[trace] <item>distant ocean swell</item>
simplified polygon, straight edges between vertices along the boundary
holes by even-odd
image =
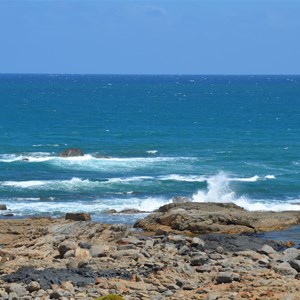
[[[300,148],[300,76],[218,76],[176,75],[172,76],[112,75],[43,75],[1,74],[0,79],[0,128],[2,133],[0,143],[0,203],[5,204],[16,217],[43,215],[61,216],[68,211],[86,211],[92,213],[94,219],[122,222],[128,222],[121,216],[105,215],[104,210],[134,208],[146,211],[152,211],[163,204],[171,202],[174,196],[187,196],[193,201],[233,202],[249,210],[300,210],[300,162],[299,158]],[[59,152],[70,147],[78,147],[86,153],[83,157],[63,158],[58,156]],[[7,211],[0,211],[0,217]]]

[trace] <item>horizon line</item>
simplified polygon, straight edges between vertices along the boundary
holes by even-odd
[[[44,72],[46,73],[32,72],[22,72],[18,73],[14,72],[0,72],[0,76],[3,75],[50,75],[55,76],[64,75],[68,75],[91,76],[145,76],[299,76],[300,74],[288,73],[201,73],[203,74],[197,73],[52,73]]]

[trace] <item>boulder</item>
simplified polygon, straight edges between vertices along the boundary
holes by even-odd
[[[3,204],[0,204],[0,210],[7,210],[7,206]]]
[[[59,156],[62,157],[71,157],[84,156],[84,154],[82,150],[75,148],[70,148],[66,149],[59,153]]]
[[[91,215],[87,213],[67,213],[65,217],[66,220],[81,221],[91,221]]]
[[[91,259],[91,255],[89,251],[90,250],[78,248],[75,251],[75,257],[80,260],[84,260],[85,261]]]
[[[65,241],[60,244],[59,243],[58,250],[61,258],[63,258],[65,254],[66,253],[71,250],[73,250],[74,251],[77,247],[77,243],[73,241],[69,240],[67,240]]]
[[[7,286],[6,285],[5,291],[8,293],[16,293],[17,296],[20,297],[24,296],[26,293],[26,288],[20,284],[16,283],[12,283]]]
[[[141,228],[148,231],[156,232],[159,230],[168,233],[204,234],[207,233],[227,233],[232,234],[265,232],[268,231],[281,230],[300,223],[300,211],[271,212],[247,211],[237,205],[229,203],[206,203],[187,202],[183,203],[173,203],[165,205],[159,208],[157,212],[149,215],[145,218],[136,222],[134,228]]]

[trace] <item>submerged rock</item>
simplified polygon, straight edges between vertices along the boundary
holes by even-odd
[[[62,157],[71,157],[84,156],[84,154],[82,150],[75,148],[70,148],[66,149],[59,153],[59,156]]]

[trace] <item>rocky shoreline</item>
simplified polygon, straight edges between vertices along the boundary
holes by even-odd
[[[255,232],[283,228],[299,223],[299,212],[270,213],[249,213],[233,205],[217,205],[213,204],[202,205],[185,203],[164,206],[157,212],[136,223],[135,227],[145,226],[144,230],[136,229],[131,226],[119,224],[110,225],[92,222],[45,218],[37,218],[18,220],[0,220],[0,299],[33,299],[37,300],[56,299],[66,300],[79,299],[96,299],[111,294],[118,295],[127,300],[150,299],[282,299],[300,299],[300,250],[287,243],[262,240],[249,234]],[[239,232],[247,235],[231,234]],[[213,224],[208,224],[209,220],[213,220]],[[225,213],[222,220],[221,211]],[[195,225],[187,227],[187,223]],[[150,224],[147,229],[145,224]]]

